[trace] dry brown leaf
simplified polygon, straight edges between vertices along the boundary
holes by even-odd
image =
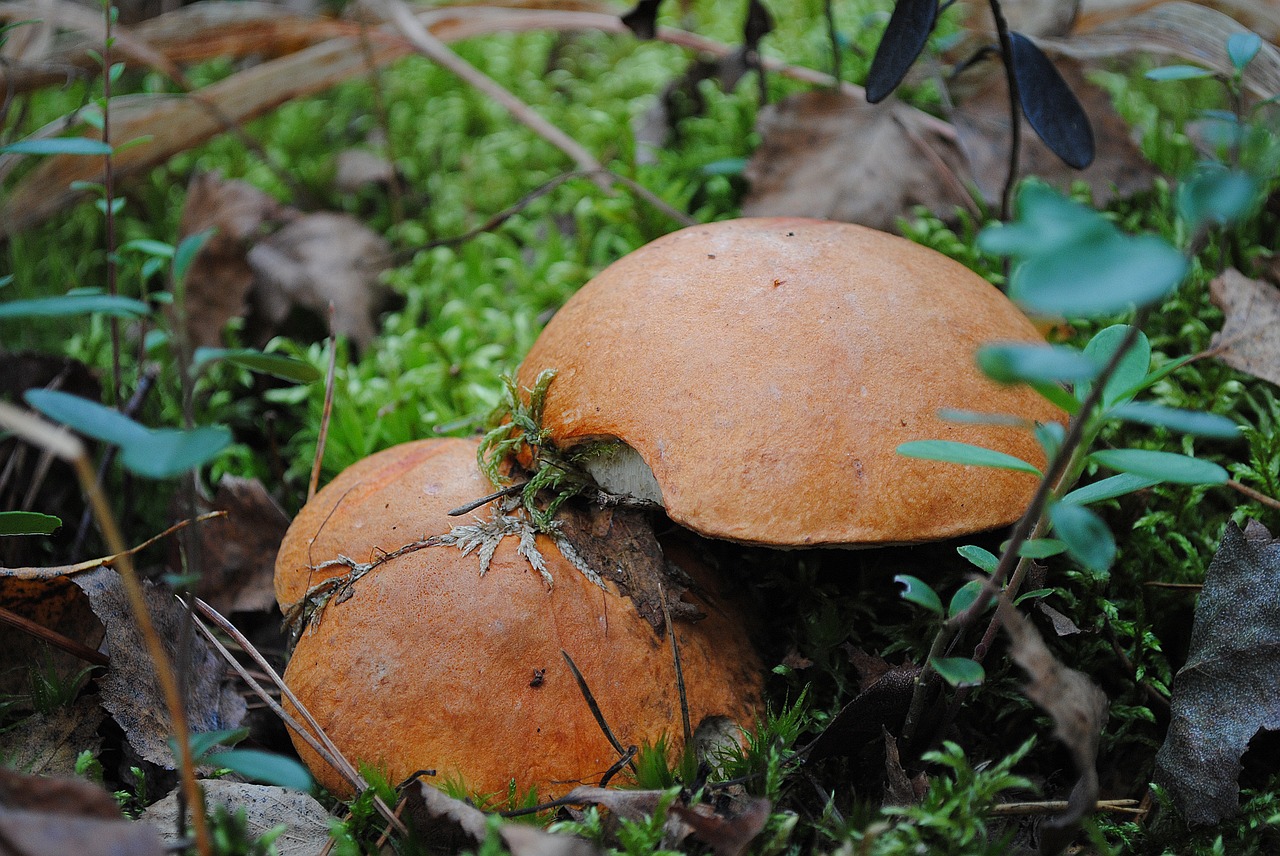
[[[453,852],[487,840],[489,815],[469,804],[448,796],[430,785],[419,782],[405,790],[405,816],[421,838],[444,851]],[[598,856],[602,852],[588,842],[571,836],[555,835],[533,827],[516,823],[504,823],[498,827],[498,834],[513,856]]]
[[[192,345],[198,347],[222,346],[222,331],[229,320],[246,314],[248,298],[254,279],[254,273],[247,260],[248,249],[270,223],[281,216],[282,206],[275,199],[244,181],[225,180],[217,172],[196,174],[189,184],[179,227],[180,238],[209,230],[214,231],[192,263],[185,280],[187,332]]]
[[[0,576],[0,605],[18,615],[95,651],[103,637],[103,627],[93,613],[87,599],[70,580],[63,578],[43,579],[18,579]],[[24,695],[30,692],[28,668],[33,667],[50,670],[62,681],[70,681],[89,665],[83,659],[53,648],[46,642],[6,624],[0,624],[0,650],[4,650],[4,666],[0,668],[0,693]]]
[[[222,614],[229,615],[235,612],[274,611],[276,603],[273,584],[275,556],[291,520],[257,479],[247,479],[226,475],[222,479],[208,510],[225,511],[225,516],[202,523],[197,530],[202,558],[202,573],[199,596]]]
[[[1224,311],[1225,319],[1221,331],[1214,335],[1209,353],[1236,369],[1280,386],[1280,289],[1270,282],[1249,278],[1233,268],[1210,282],[1210,293],[1212,301]]]
[[[72,854],[82,856],[167,856],[167,852],[155,831],[146,825],[122,819],[108,820],[89,817],[53,815],[43,812],[20,810],[0,812],[0,856],[31,856],[35,854]],[[5,842],[21,842],[21,849],[11,849]]]
[[[771,802],[764,798],[746,798],[733,814],[722,814],[703,802],[689,807],[677,804],[670,806],[671,813],[693,829],[693,837],[709,846],[715,856],[739,856],[746,851],[753,840],[760,834],[768,820],[772,806]]]
[[[255,305],[269,324],[274,327],[283,323],[294,307],[304,307],[326,319],[332,304],[334,333],[349,337],[362,348],[368,345],[376,333],[374,318],[380,298],[378,276],[391,262],[390,246],[383,238],[350,215],[325,212],[319,212],[300,217],[252,247],[246,258],[257,279],[254,296]]]
[[[1272,0],[1197,0],[1198,5],[1208,7],[1231,17],[1266,39],[1274,43],[1280,40],[1280,6]],[[1084,0],[1082,13],[1077,23],[1078,32],[1087,32],[1112,24],[1123,27],[1124,23],[1153,8],[1164,4],[1167,0]]]
[[[1024,693],[1052,717],[1055,727],[1055,735],[1069,749],[1080,776],[1071,792],[1066,812],[1040,824],[1040,853],[1057,854],[1073,839],[1081,820],[1096,804],[1099,786],[1096,762],[1102,728],[1106,721],[1109,703],[1102,691],[1083,673],[1065,666],[1049,651],[1037,629],[1005,598],[998,604],[998,616],[1011,640],[1011,657],[1030,676],[1030,682],[1024,686]]]
[[[83,696],[70,705],[60,706],[46,713],[35,713],[21,721],[17,726],[0,732],[0,756],[8,766],[34,774],[74,776],[77,757],[84,750],[92,751],[96,755],[102,742],[97,730],[105,715],[96,696]]]
[[[335,189],[344,193],[354,194],[367,187],[389,185],[396,177],[394,165],[384,157],[365,149],[347,149],[338,153],[335,160],[335,172],[333,182]]]
[[[22,809],[50,814],[110,819],[120,819],[122,815],[118,804],[109,792],[84,780],[72,777],[52,777],[23,774],[0,765],[0,805],[8,809]]]
[[[103,705],[123,729],[131,747],[146,761],[170,769],[176,767],[167,741],[172,732],[168,711],[154,673],[154,667],[133,617],[119,576],[112,568],[103,567],[71,577],[89,597],[93,609],[106,628],[106,641],[110,662],[105,676],[99,682]],[[245,715],[245,702],[224,679],[224,662],[199,636],[181,632],[186,615],[172,593],[162,586],[147,585],[146,594],[152,620],[176,669],[185,676],[187,716],[192,733],[236,728]],[[178,661],[178,640],[191,636],[185,661]]]
[[[273,844],[279,856],[317,856],[324,851],[329,838],[329,814],[320,803],[308,794],[280,787],[219,780],[201,780],[200,785],[210,807],[220,804],[232,812],[243,810],[246,816],[246,830],[254,839],[283,824],[285,831],[275,838]],[[148,807],[139,820],[154,828],[165,842],[179,841],[177,832],[178,795],[176,791]]]
[[[945,124],[896,102],[873,106],[847,93],[817,90],[789,97],[762,110],[757,125],[762,141],[745,170],[752,187],[743,205],[744,216],[805,216],[851,222],[895,232],[898,218],[907,215],[913,206],[923,205],[942,216],[950,216],[955,206],[973,204],[964,186],[964,160]]]
[[[1127,196],[1150,187],[1157,174],[1134,139],[1133,131],[1115,110],[1107,93],[1087,80],[1079,63],[1062,57],[1054,63],[1088,114],[1095,136],[1096,158],[1086,170],[1071,169],[1047,148],[1020,115],[1022,147],[1019,166],[1021,175],[1034,175],[1061,189],[1078,180],[1089,183],[1096,205],[1103,205],[1116,196]],[[977,186],[988,203],[998,203],[1006,180],[1010,141],[1010,117],[1005,74],[998,61],[982,61],[962,74],[953,88],[954,109],[951,117]]]

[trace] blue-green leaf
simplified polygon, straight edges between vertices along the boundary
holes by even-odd
[[[1025,418],[1003,413],[995,413],[949,408],[942,408],[936,414],[943,420],[957,423],[970,424],[996,425],[1023,428],[1030,427],[1031,421]]]
[[[985,672],[981,664],[969,658],[933,658],[930,663],[934,670],[949,684],[955,687],[967,687],[981,685],[985,678]]]
[[[1041,471],[1031,464],[1011,455],[982,447],[954,441],[936,440],[923,440],[904,443],[897,447],[897,453],[907,457],[934,460],[959,464],[1007,469],[1030,473],[1039,476]]]
[[[954,594],[948,606],[948,617],[952,618],[968,609],[977,599],[983,588],[983,582],[979,580],[970,580],[958,589]]]
[[[172,259],[175,253],[175,247],[168,243],[150,239],[134,239],[123,244],[120,248],[121,252],[130,251],[136,251],[152,257],[167,259]]]
[[[1110,407],[1131,397],[1134,390],[1141,387],[1147,376],[1151,358],[1151,348],[1146,335],[1139,331],[1133,343],[1125,353],[1105,385],[1101,402],[1104,408]],[[1085,354],[1104,365],[1109,362],[1122,345],[1130,330],[1131,326],[1116,324],[1103,329],[1093,336],[1085,348]],[[1075,391],[1081,402],[1090,392],[1091,384],[1080,384]]]
[[[267,353],[252,349],[199,348],[195,351],[193,363],[198,368],[212,361],[223,360],[251,370],[298,383],[310,383],[322,377],[322,373],[313,365],[300,359],[277,353]]]
[[[197,255],[214,233],[213,229],[206,230],[190,235],[182,239],[175,249],[173,259],[173,277],[176,282],[184,281],[191,264]]]
[[[1257,206],[1262,197],[1262,187],[1255,177],[1245,172],[1215,165],[1200,171],[1179,186],[1175,198],[1178,213],[1193,234],[1206,224],[1226,225],[1244,217]]]
[[[105,442],[124,446],[132,442],[143,441],[150,435],[147,428],[115,410],[93,401],[61,391],[40,389],[32,389],[23,394],[28,404],[51,419],[65,425],[82,434]]]
[[[994,573],[998,565],[999,558],[986,549],[973,545],[964,545],[957,548],[957,552],[968,561],[987,574]]]
[[[1066,198],[1046,185],[1028,181],[1019,191],[1016,204],[1017,219],[1007,224],[997,224],[984,228],[978,236],[978,245],[984,252],[1019,259],[1026,259],[1068,249],[1110,234],[1115,227],[1094,210]]]
[[[192,756],[199,764],[201,760],[213,747],[220,745],[232,746],[247,737],[249,733],[249,728],[237,728],[194,733],[189,734],[188,742]],[[169,741],[171,750],[177,758],[177,742],[171,737]]]
[[[148,431],[146,437],[135,439],[121,446],[121,463],[132,472],[145,477],[159,479],[174,477],[206,463],[232,443],[232,436],[228,427],[215,425],[186,430],[158,429]]]
[[[1240,437],[1240,426],[1228,418],[1217,414],[1174,408],[1147,402],[1128,402],[1117,406],[1108,411],[1106,415],[1141,424],[1165,427],[1178,432],[1219,439],[1236,439]]]
[[[903,586],[902,599],[922,607],[940,616],[944,613],[941,601],[938,595],[928,584],[916,577],[908,575],[895,575],[894,582]]]
[[[1261,47],[1261,39],[1259,35],[1253,32],[1238,32],[1229,37],[1226,44],[1227,53],[1233,65],[1237,72],[1242,72],[1258,53]]]
[[[1072,382],[1091,379],[1097,375],[1101,367],[1078,350],[1065,346],[1036,345],[1017,343],[1002,343],[980,347],[977,356],[977,363],[984,374],[996,381],[1007,384],[1022,382]]]
[[[113,151],[111,146],[99,140],[81,137],[63,137],[34,140],[22,140],[6,145],[0,146],[0,154],[49,155],[109,155]]]
[[[1110,567],[1115,558],[1116,546],[1113,534],[1101,517],[1082,505],[1059,502],[1051,506],[1049,514],[1055,533],[1065,544],[1068,555],[1087,570],[1099,574],[1105,573]]]
[[[1145,75],[1148,79],[1156,81],[1172,81],[1210,78],[1214,76],[1213,72],[1205,68],[1188,65],[1171,65],[1148,70]]]
[[[1048,558],[1060,554],[1066,550],[1067,546],[1062,540],[1051,538],[1038,538],[1025,541],[1019,546],[1018,555],[1025,558],[1037,559]]]
[[[1046,460],[1052,460],[1058,453],[1065,436],[1065,428],[1058,422],[1049,422],[1035,425],[1034,433],[1036,438],[1045,452]]]
[[[699,170],[701,174],[709,176],[713,175],[740,176],[744,174],[748,161],[744,158],[725,158],[702,165]]]
[[[236,749],[210,755],[205,759],[210,765],[230,769],[242,776],[255,781],[301,791],[309,791],[314,784],[310,773],[296,760],[264,751],[248,749]]]
[[[56,531],[62,524],[61,518],[37,512],[23,511],[2,511],[0,515],[0,536],[31,535],[49,535]]]
[[[68,295],[20,300],[0,304],[0,319],[27,318],[48,318],[90,314],[99,314],[118,317],[139,317],[149,314],[150,309],[146,303],[132,298],[100,294],[68,294]]]
[[[1114,498],[1153,486],[1162,482],[1162,479],[1128,473],[1120,473],[1074,490],[1065,495],[1061,501],[1083,505]]]
[[[1175,453],[1134,449],[1102,450],[1091,454],[1090,459],[1108,468],[1179,484],[1225,484],[1229,477],[1227,471],[1215,463]]]
[[[1171,245],[1154,235],[1127,236],[1113,231],[1056,252],[1038,254],[1019,263],[1013,271],[1008,292],[1011,298],[1033,312],[1072,317],[1103,317],[1163,300],[1182,282],[1189,268],[1188,260]]]

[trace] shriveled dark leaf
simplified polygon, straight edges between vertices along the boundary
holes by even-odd
[[[628,12],[621,16],[622,23],[630,29],[638,38],[647,40],[655,37],[657,28],[656,19],[662,0],[639,0],[636,6]]]
[[[106,674],[100,681],[102,703],[123,729],[131,747],[145,760],[171,770],[176,765],[167,742],[172,729],[165,701],[155,676],[154,667],[134,619],[117,572],[106,566],[95,570],[75,575],[71,578],[88,596],[92,609],[106,628],[106,642],[110,661]],[[187,659],[174,665],[185,677],[187,715],[192,733],[237,727],[245,716],[245,703],[229,683],[224,684],[225,663],[198,635],[189,637]],[[171,592],[162,587],[148,585],[145,591],[152,619],[171,659],[176,659],[185,614]]]
[[[488,835],[489,815],[469,804],[451,797],[426,783],[416,783],[405,790],[405,816],[424,841],[428,841],[445,852],[455,852],[485,841]],[[601,851],[585,840],[565,835],[555,835],[524,824],[506,822],[497,828],[503,843],[513,856],[600,856]]]
[[[1010,33],[1013,69],[1019,92],[1019,100],[1029,123],[1046,145],[1064,162],[1076,169],[1085,169],[1095,158],[1095,148],[1092,128],[1081,104],[1052,63],[1034,43],[1020,33]]]
[[[764,828],[770,814],[771,802],[763,798],[747,798],[743,806],[734,807],[732,812],[721,812],[704,803],[691,806],[673,805],[670,809],[671,813],[693,829],[693,837],[709,846],[715,856],[741,856]]]
[[[1211,281],[1210,294],[1213,302],[1223,310],[1225,317],[1221,331],[1214,336],[1210,353],[1234,368],[1280,386],[1280,289],[1268,281],[1251,279],[1233,268]]]
[[[866,99],[873,104],[885,99],[901,82],[924,48],[936,22],[938,10],[938,0],[899,0],[896,4],[871,64],[866,83]]]
[[[1043,823],[1040,828],[1040,853],[1057,854],[1072,841],[1081,821],[1094,808],[1098,795],[1099,785],[1096,762],[1102,728],[1105,724],[1109,705],[1106,696],[1084,673],[1067,667],[1053,655],[1032,623],[1005,599],[998,605],[998,615],[1011,641],[1011,656],[1028,674],[1030,682],[1024,686],[1025,694],[1052,717],[1055,727],[1055,735],[1069,750],[1080,776],[1072,790],[1064,813]]]
[[[898,231],[898,220],[919,204],[944,218],[953,217],[956,206],[973,207],[967,187],[968,171],[951,127],[900,102],[875,107],[846,94],[818,89],[783,99],[762,109],[756,126],[762,140],[744,172],[752,187],[742,206],[745,216],[806,216],[857,223],[887,231]]]
[[[1238,813],[1240,758],[1259,729],[1280,730],[1280,604],[1274,595],[1280,585],[1280,544],[1262,524],[1252,520],[1242,532],[1234,522],[1228,523],[1221,544],[1207,572],[1196,609],[1187,663],[1175,675],[1172,690],[1172,717],[1166,739],[1156,757],[1155,780],[1164,787],[1191,824],[1215,824]]]
[[[775,26],[772,16],[766,7],[758,0],[749,0],[743,33],[743,45],[750,51],[757,51],[760,40],[766,35],[774,30]]]
[[[26,775],[0,765],[0,806],[10,810],[25,810],[63,817],[75,816],[102,819],[121,819],[122,815],[118,804],[109,792],[80,778]]]

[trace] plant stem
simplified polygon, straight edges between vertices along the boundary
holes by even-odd
[[[1148,308],[1139,311],[1120,345],[1094,381],[1091,390],[1070,422],[1066,435],[1042,479],[1026,511],[1017,523],[994,571],[985,581],[982,590],[969,608],[945,621],[937,632],[917,678],[902,734],[903,743],[910,743],[922,717],[929,689],[938,678],[932,666],[934,659],[943,656],[954,639],[987,609],[988,605],[1004,588],[1004,583],[1016,570],[1022,574],[1016,579],[1019,586],[1029,563],[1018,555],[1022,545],[1043,526],[1050,497],[1065,488],[1072,462],[1082,460],[1086,428],[1091,422],[1089,417],[1099,405],[1107,382],[1115,372],[1124,356],[1137,340],[1142,325],[1150,313]]]
[[[1001,221],[1009,220],[1013,189],[1016,184],[1019,166],[1021,139],[1021,117],[1020,96],[1012,59],[1012,44],[1007,23],[997,0],[988,0],[992,12],[1000,45],[1001,59],[1004,66],[1010,106],[1010,145],[1008,170],[1001,198]]]
[[[114,211],[114,171],[112,153],[104,154],[103,195],[105,206],[106,275],[108,292],[113,298],[118,292],[115,224]],[[102,127],[103,144],[110,145],[110,106],[112,94],[112,73],[111,50],[113,40],[112,29],[114,8],[109,0],[103,2],[104,16],[104,38],[101,59],[103,80]],[[122,391],[122,380],[120,330],[119,319],[113,315],[109,320],[109,326],[112,350],[112,379],[110,404],[115,405],[121,401]]]

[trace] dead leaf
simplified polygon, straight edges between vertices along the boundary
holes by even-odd
[[[1067,166],[1043,143],[1020,114],[1022,147],[1019,163],[1020,175],[1035,175],[1054,186],[1065,189],[1081,179],[1089,184],[1096,205],[1103,205],[1117,196],[1123,197],[1151,187],[1157,172],[1142,154],[1131,128],[1116,112],[1107,93],[1087,80],[1081,63],[1061,57],[1054,64],[1083,107],[1093,127],[1096,150],[1094,162],[1082,171]],[[964,151],[974,181],[989,204],[998,204],[1007,176],[1010,139],[1010,119],[1005,72],[998,62],[990,59],[968,69],[954,81],[951,94],[956,104],[950,118],[955,125],[960,147]]]
[[[87,598],[70,580],[64,578],[42,579],[19,579],[0,576],[0,606],[24,618],[95,651],[103,638],[103,627],[93,613]],[[70,681],[90,664],[84,659],[54,648],[47,642],[19,629],[0,622],[0,650],[4,651],[4,665],[0,667],[0,693],[23,696],[30,692],[30,668],[35,667],[51,671],[62,681]]]
[[[1071,791],[1066,812],[1041,824],[1039,849],[1042,854],[1057,854],[1071,842],[1082,820],[1096,805],[1099,787],[1096,763],[1102,729],[1106,721],[1109,704],[1105,694],[1083,673],[1065,666],[1050,652],[1036,628],[1006,598],[998,604],[998,616],[1010,638],[1012,659],[1030,676],[1030,682],[1024,686],[1024,693],[1052,717],[1055,727],[1055,735],[1069,749],[1080,777]]]
[[[941,216],[950,217],[955,206],[973,205],[964,183],[967,170],[950,126],[895,101],[875,106],[846,93],[816,90],[787,98],[762,110],[756,126],[763,139],[745,169],[752,188],[743,204],[743,216],[805,216],[850,222],[895,232],[898,218],[908,215],[913,206],[922,205]]]
[[[1172,718],[1166,739],[1156,757],[1155,781],[1164,787],[1191,824],[1215,824],[1238,813],[1240,760],[1253,736],[1261,729],[1280,730],[1280,604],[1274,596],[1280,584],[1280,544],[1261,523],[1250,521],[1243,533],[1234,522],[1228,524],[1206,576],[1195,613],[1188,660],[1174,677],[1172,692]]]
[[[1058,611],[1041,600],[1036,600],[1035,609],[1050,620],[1057,636],[1061,637],[1079,634],[1083,632],[1069,617]]]
[[[1197,0],[1197,5],[1211,8],[1240,22],[1265,39],[1274,43],[1280,38],[1280,7],[1271,0]],[[1165,5],[1165,0],[1085,0],[1081,16],[1077,22],[1077,31],[1088,32],[1110,25],[1120,26],[1154,7]]]
[[[0,733],[0,756],[6,765],[34,774],[74,776],[77,757],[83,751],[91,751],[96,755],[102,743],[97,729],[105,717],[97,696],[83,696],[70,705],[60,706],[45,713],[33,713],[18,724]]]
[[[908,664],[893,667],[879,676],[839,711],[819,736],[804,751],[809,762],[833,756],[848,756],[856,753],[871,740],[878,738],[885,727],[898,729],[906,718],[917,677],[920,671],[920,667]]]
[[[104,625],[110,662],[105,676],[99,682],[103,705],[123,729],[130,745],[145,760],[170,770],[176,767],[166,740],[172,732],[167,708],[155,677],[154,668],[133,617],[118,574],[112,568],[103,567],[71,577],[88,596],[94,612]],[[223,680],[225,668],[221,659],[198,635],[181,632],[186,615],[168,588],[147,584],[146,593],[152,619],[178,671],[184,675],[187,690],[186,707],[191,732],[197,733],[234,728],[241,723],[246,711],[244,700]],[[178,641],[189,634],[190,645],[185,661],[177,662]]]
[[[231,812],[242,810],[246,813],[246,827],[250,837],[257,838],[281,824],[286,830],[274,839],[273,845],[279,856],[317,856],[324,851],[329,838],[329,814],[319,802],[308,794],[280,787],[219,780],[201,780],[199,784],[205,795],[209,808],[224,806]],[[178,841],[177,828],[178,795],[176,790],[147,808],[139,819],[156,830],[164,842]]]
[[[10,809],[23,809],[50,814],[108,819],[120,819],[122,815],[118,804],[109,792],[80,778],[38,776],[19,773],[0,765],[0,805]]]
[[[254,292],[255,304],[270,325],[277,327],[285,321],[294,307],[306,308],[327,320],[332,303],[334,332],[347,336],[362,348],[369,344],[376,332],[374,318],[380,299],[378,276],[391,262],[390,247],[382,237],[354,218],[345,214],[319,212],[298,218],[251,248],[246,258],[257,280]]]
[[[79,856],[163,856],[165,851],[156,833],[148,827],[124,819],[114,797],[102,788],[78,778],[34,776],[18,773],[0,766],[0,856],[29,856],[51,854],[75,854]]]
[[[193,261],[185,279],[187,330],[192,345],[198,347],[217,347],[223,345],[222,332],[229,320],[246,315],[254,273],[247,260],[248,249],[283,213],[283,206],[272,197],[244,181],[223,179],[218,172],[195,174],[189,183],[179,228],[181,239],[208,230],[213,232]]]
[[[333,181],[335,189],[343,193],[354,194],[367,187],[389,186],[396,176],[394,165],[385,158],[366,149],[347,149],[338,153],[335,159],[335,173]]]
[[[896,738],[886,729],[881,729],[885,747],[885,762],[886,782],[885,795],[882,805],[889,806],[911,806],[919,803],[923,790],[916,787],[921,783],[927,790],[927,783],[922,772],[913,780],[902,766]]]
[[[291,520],[258,480],[224,475],[211,503],[201,503],[203,511],[224,511],[225,516],[204,522],[197,529],[202,559],[202,574],[198,595],[220,613],[274,611],[276,604],[273,584],[275,556]]]
[[[491,816],[469,804],[448,796],[432,786],[419,782],[405,789],[405,816],[422,839],[447,852],[456,852],[486,840]],[[520,823],[503,823],[496,828],[502,841],[513,856],[600,856],[601,851],[585,840],[566,835],[556,835]]]
[[[1238,271],[1230,269],[1210,282],[1210,294],[1213,302],[1223,310],[1225,318],[1221,331],[1213,336],[1209,353],[1236,369],[1280,386],[1280,289],[1270,282],[1248,278]]]
[[[704,803],[688,806],[676,804],[670,807],[670,812],[693,829],[693,837],[709,846],[715,856],[739,856],[746,851],[751,843],[763,830],[768,820],[772,806],[769,800],[762,798],[748,798],[731,814],[723,813]]]

